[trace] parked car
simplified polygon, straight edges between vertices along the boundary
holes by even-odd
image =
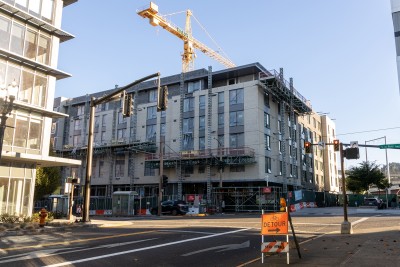
[[[377,198],[365,198],[364,201],[364,205],[367,206],[378,206],[378,203],[380,203],[380,200]]]
[[[364,199],[364,205],[367,206],[375,206],[379,209],[385,209],[386,207],[386,203],[381,199],[375,197],[373,198],[368,198]]]
[[[180,215],[185,215],[188,211],[188,206],[186,202],[181,200],[177,200],[173,201],[171,200],[167,200],[169,201],[165,201],[161,202],[161,213],[163,214]],[[152,215],[157,215],[158,213],[158,207],[153,207],[150,212],[151,212]]]

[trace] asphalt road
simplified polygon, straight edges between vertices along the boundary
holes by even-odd
[[[172,216],[144,218],[116,218],[105,228],[73,228],[66,231],[52,232],[40,235],[9,236],[0,238],[0,266],[21,266],[25,267],[48,266],[157,266],[254,266],[260,265],[261,223],[260,215],[220,215],[222,216],[192,217]],[[305,242],[312,242],[317,237],[340,231],[340,226],[344,218],[338,214],[324,214],[324,210],[320,210],[316,213],[300,214],[293,214],[292,218],[295,231],[300,247]],[[398,225],[399,215],[356,214],[349,217],[354,229],[361,233]],[[265,241],[285,240],[285,236],[271,236],[264,236]]]

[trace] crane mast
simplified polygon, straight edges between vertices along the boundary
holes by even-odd
[[[236,66],[232,61],[222,56],[217,52],[210,48],[193,37],[192,34],[190,17],[193,13],[189,10],[186,11],[186,17],[185,30],[180,29],[180,28],[169,21],[166,20],[162,15],[158,13],[158,6],[152,2],[150,2],[150,7],[142,10],[137,14],[144,18],[148,18],[151,25],[154,26],[159,26],[163,28],[177,37],[184,41],[184,51],[182,55],[182,72],[186,72],[194,69],[195,49],[199,50],[205,54],[219,62],[228,68],[231,68]]]

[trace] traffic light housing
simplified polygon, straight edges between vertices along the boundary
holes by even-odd
[[[312,153],[312,146],[311,142],[305,141],[304,143],[305,153],[307,154]]]
[[[163,188],[167,187],[168,181],[168,176],[164,175],[162,177],[162,184]]]
[[[287,204],[285,198],[280,198],[280,211],[286,211]]]
[[[127,94],[125,90],[122,95],[123,101],[122,113],[124,117],[130,117],[133,113],[133,98],[132,94]]]
[[[158,94],[157,107],[157,111],[164,111],[167,109],[168,105],[168,88],[167,86],[161,87],[162,86],[158,87]]]
[[[333,143],[334,147],[334,151],[340,151],[340,141],[338,140],[334,140]]]

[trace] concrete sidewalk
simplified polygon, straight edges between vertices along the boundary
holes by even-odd
[[[300,259],[294,243],[290,249],[289,256],[291,265],[302,266],[350,266],[355,267],[360,266],[400,266],[400,237],[399,226],[395,226],[393,230],[382,232],[369,232],[357,233],[356,231],[351,235],[344,235],[339,233],[332,233],[316,237],[299,244],[301,257]],[[264,257],[264,264],[261,263],[261,258],[244,266],[287,266],[287,257],[286,252],[274,255]]]

